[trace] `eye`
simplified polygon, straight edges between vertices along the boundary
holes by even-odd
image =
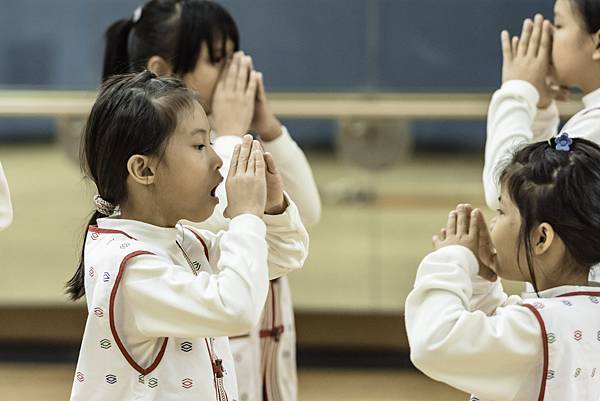
[[[503,215],[505,213],[500,209],[496,209],[497,214],[499,215]]]
[[[201,150],[205,148],[205,145],[203,144],[199,144],[201,145],[194,145],[194,146],[197,150]]]

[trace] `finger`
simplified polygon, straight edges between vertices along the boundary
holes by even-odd
[[[252,142],[252,136],[247,134],[248,135],[244,135],[238,160],[238,174],[242,174],[246,172],[251,150]]]
[[[535,57],[537,56],[539,51],[542,34],[542,28],[544,20],[541,14],[537,14],[534,18],[533,26],[531,36],[529,43],[527,52],[528,56]]]
[[[260,150],[256,152],[257,155],[255,163],[255,175],[258,177],[265,177],[266,171],[264,154]]]
[[[457,212],[456,233],[457,235],[466,234],[468,233],[468,218],[466,214],[465,209],[463,205],[459,205]]]
[[[432,238],[432,243],[435,248],[438,248],[439,244],[444,240],[442,240],[436,235],[435,234]]]
[[[257,98],[262,101],[266,101],[266,91],[264,86],[263,75],[260,71],[257,74]]]
[[[542,27],[542,33],[539,52],[538,53],[539,55],[545,63],[550,63],[551,55],[552,51],[553,29],[552,25],[549,21],[545,20]]]
[[[514,36],[512,39],[511,45],[512,47],[512,53],[513,57],[518,54],[519,38],[518,36]]]
[[[231,61],[231,63],[227,72],[226,78],[225,87],[228,91],[235,91],[236,87],[236,80],[239,73],[241,57],[242,58],[244,53],[240,51],[235,53]]]
[[[512,52],[510,40],[510,36],[508,32],[508,31],[505,30],[501,32],[501,42],[502,48],[503,58],[505,62],[509,62],[512,61]]]
[[[237,91],[245,92],[248,83],[248,79],[250,72],[250,65],[251,61],[249,56],[243,56],[239,63],[239,67],[236,80],[235,89]]]
[[[523,24],[522,32],[519,41],[518,55],[523,56],[527,54],[529,43],[533,28],[533,24],[530,19],[526,19]]]
[[[477,209],[474,210],[470,212],[469,227],[468,229],[469,235],[478,235],[478,228],[477,213]]]
[[[451,236],[456,234],[456,228],[457,220],[456,222],[457,216],[456,211],[451,211],[448,216],[448,219],[446,227],[446,233]]]
[[[245,95],[246,95],[248,99],[254,100],[256,96],[257,87],[258,81],[258,73],[254,71],[251,71],[249,80],[248,85],[246,89]]]
[[[439,235],[438,236],[440,239],[445,240],[446,238],[446,229],[444,228],[443,227],[440,231]]]
[[[236,174],[238,165],[238,159],[240,154],[241,146],[240,144],[236,144],[234,148],[229,170],[228,173],[228,178],[233,176]]]
[[[277,174],[278,172],[275,161],[271,153],[265,152],[264,157],[266,165],[266,171],[270,173],[271,174]]]
[[[254,145],[255,144],[253,144],[248,163],[246,172],[251,175],[255,175],[255,168],[257,155],[257,151]]]

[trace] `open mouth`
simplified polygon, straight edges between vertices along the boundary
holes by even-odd
[[[216,195],[216,191],[217,187],[215,186],[211,191],[210,193],[212,197],[215,197]]]

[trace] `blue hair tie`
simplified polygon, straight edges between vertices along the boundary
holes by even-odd
[[[555,141],[555,149],[559,151],[570,151],[570,146],[573,142],[572,138],[570,138],[567,132],[563,132],[554,139]]]

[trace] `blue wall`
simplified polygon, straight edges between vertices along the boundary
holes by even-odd
[[[224,0],[223,4],[230,10],[240,27],[243,49],[253,55],[258,69],[264,72],[268,90],[331,91],[491,91],[499,85],[501,61],[498,32],[505,27],[518,34],[522,19],[539,11],[551,18],[552,0]],[[70,89],[88,89],[98,86],[103,52],[103,32],[114,19],[130,15],[140,2],[131,0],[3,0],[0,20],[0,85],[6,87],[40,87]],[[0,119],[0,135],[40,131],[40,126],[48,126],[48,122],[36,123]],[[315,131],[334,130],[330,122],[303,123],[296,126],[297,137],[308,139]],[[417,134],[440,131],[445,129],[438,123],[429,122],[415,125]],[[456,127],[463,126],[472,139],[482,138],[481,125],[453,123]]]

